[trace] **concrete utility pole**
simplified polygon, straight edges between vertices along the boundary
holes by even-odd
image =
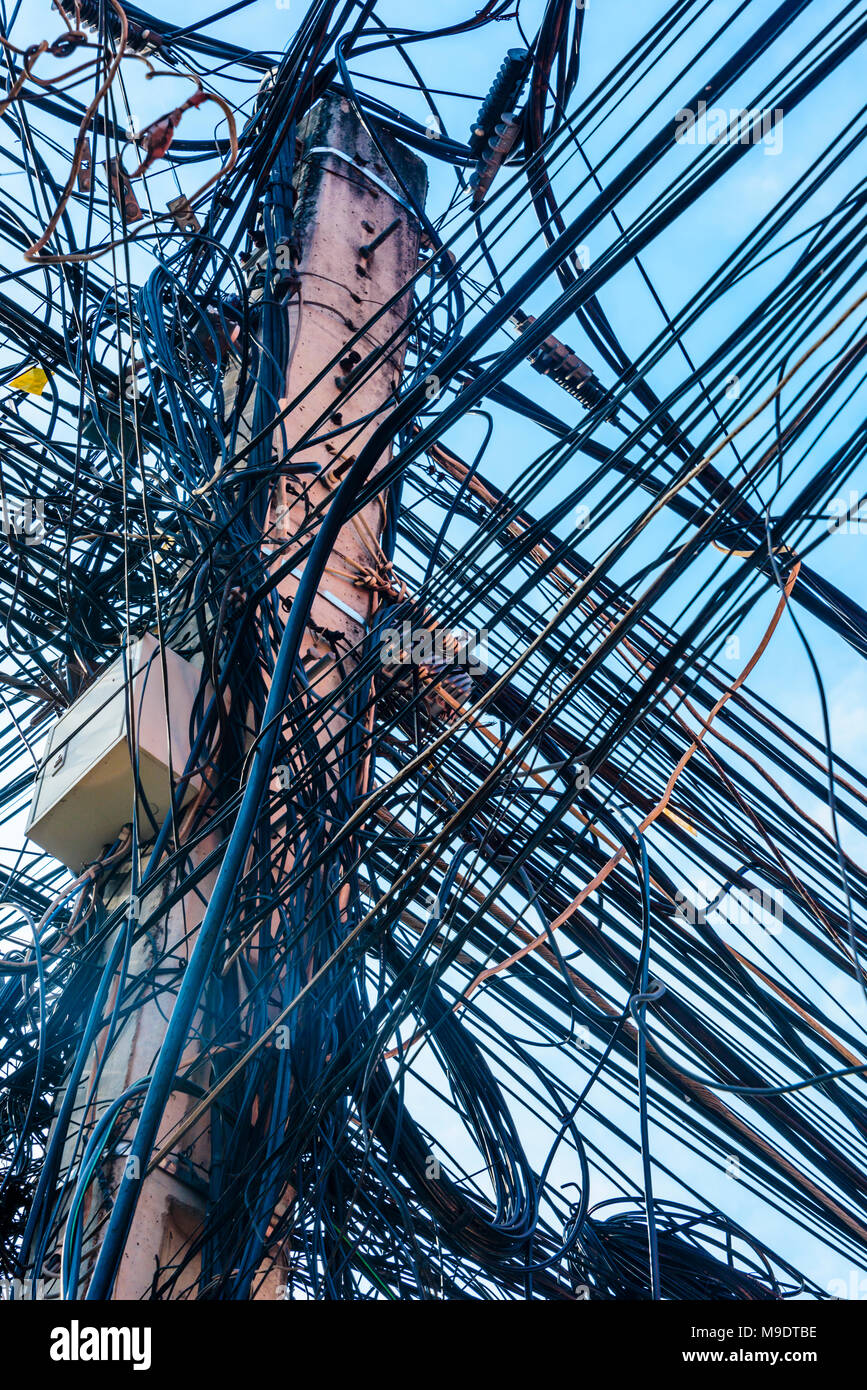
[[[401,176],[402,190],[346,99],[329,95],[315,106],[299,130],[299,163],[294,228],[300,259],[297,268],[299,290],[290,307],[290,360],[282,409],[315,382],[274,436],[277,455],[292,449],[310,432],[332,438],[304,445],[301,458],[320,467],[315,479],[303,474],[299,484],[285,477],[274,491],[271,519],[281,567],[291,555],[291,540],[301,531],[306,545],[312,538],[306,527],[311,510],[326,509],[344,474],[379,422],[381,412],[400,385],[408,337],[404,329],[411,307],[411,284],[419,266],[420,226],[405,204],[407,189],[418,206],[424,205],[427,177],[424,162],[385,137],[390,162]],[[382,595],[392,585],[379,544],[385,520],[385,502],[380,495],[341,529],[309,616],[300,656],[318,701],[325,702],[345,678]],[[273,1257],[254,1282],[261,1298],[275,1297],[286,1267]],[[279,581],[282,605],[291,606],[302,568]],[[321,742],[340,736],[340,715],[332,715],[319,734]],[[359,339],[358,332],[386,303],[391,305]],[[339,740],[328,759],[335,775],[340,752]],[[295,1198],[290,1187],[281,1199],[284,1210]],[[387,464],[391,453],[384,453],[374,472]],[[291,863],[284,859],[277,872],[290,872]],[[360,771],[358,789],[361,793],[366,772]]]
[[[331,95],[316,105],[300,130],[301,154],[294,225],[302,256],[297,268],[301,287],[291,306],[291,360],[282,408],[303,391],[332,361],[336,362],[286,420],[286,438],[291,449],[320,418],[319,435],[346,430],[304,449],[303,458],[319,465],[320,472],[311,485],[305,476],[300,485],[282,479],[274,496],[275,536],[288,541],[304,526],[310,509],[325,506],[382,416],[377,414],[399,387],[406,348],[404,325],[410,309],[410,291],[401,297],[355,342],[359,329],[410,282],[417,271],[420,229],[392,175],[346,100]],[[389,585],[379,546],[384,517],[384,501],[377,497],[340,531],[325,578],[314,603],[302,653],[308,669],[330,660],[332,672],[317,671],[317,693],[322,697],[342,680],[333,660],[335,647],[321,634],[339,631],[341,649],[356,648],[370,620],[377,591]],[[389,140],[388,156],[421,206],[427,189],[424,161]],[[291,601],[298,579],[291,575],[280,584],[283,598]],[[353,428],[352,420],[370,417],[368,424]],[[354,380],[351,396],[336,405]],[[277,431],[278,451],[282,452],[282,431]],[[376,350],[387,347],[376,366],[377,361]],[[376,472],[389,461],[384,453]]]
[[[335,362],[275,433],[276,483],[264,545],[266,558],[275,541],[290,543],[280,553],[281,566],[313,508],[325,507],[400,382],[407,340],[402,328],[410,309],[411,290],[400,296],[418,269],[420,228],[399,185],[346,100],[328,94],[299,126],[296,150],[294,239],[298,252],[296,292],[288,303],[291,351],[282,409]],[[120,1300],[148,1299],[158,1268],[164,1275],[200,1231],[205,1210],[210,1147],[207,1110],[143,1179],[137,1209],[112,1296]],[[301,656],[319,698],[324,700],[342,679],[335,656],[356,648],[389,581],[379,544],[386,509],[379,497],[342,528],[309,619]],[[87,1133],[107,1107],[132,1084],[150,1074],[165,1033],[167,993],[151,999],[144,988],[144,1002],[120,1025],[98,1081],[93,1085],[107,1039],[102,1034],[77,1089],[73,1135],[89,1097]],[[180,972],[189,958],[206,905],[207,883],[183,895],[157,923],[158,943],[143,935],[133,948],[124,979],[147,982],[159,956],[170,955]],[[100,1226],[125,1169],[126,1157],[115,1149],[89,1188],[82,1213],[81,1287],[85,1287],[100,1247]],[[280,472],[280,460],[321,417],[329,422],[315,431],[333,437],[304,448],[303,459],[321,466],[313,483],[305,472],[299,484]],[[418,204],[424,201],[427,175],[423,161],[388,139],[389,157]],[[177,1090],[172,1095],[159,1131],[156,1152],[189,1115],[196,1102]],[[173,1297],[196,1297],[197,1261],[190,1262]],[[136,914],[143,919],[156,911],[170,888],[163,886],[141,900]],[[126,873],[113,886],[107,908],[130,900],[130,879]],[[274,1297],[281,1277],[279,1259],[275,1269],[262,1277],[259,1297]],[[298,578],[289,574],[278,586],[285,607],[291,605]],[[193,1063],[202,1046],[194,1031],[188,1042],[183,1064]],[[218,844],[213,836],[190,853],[196,865]],[[398,295],[393,305],[354,343],[369,318]],[[207,1039],[207,1000],[196,1018],[196,1029]],[[82,1156],[69,1142],[64,1158],[64,1172]],[[386,353],[365,373],[365,360],[387,343]],[[204,1063],[197,1082],[206,1090],[210,1079]],[[354,428],[352,421],[368,417],[371,423]],[[181,823],[183,836],[191,818],[188,810]],[[117,979],[106,1010],[110,1013],[118,983]],[[293,1200],[291,1187],[284,1196],[284,1206]],[[347,398],[348,386],[362,378]]]

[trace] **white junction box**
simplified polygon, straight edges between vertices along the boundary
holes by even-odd
[[[175,782],[184,769],[190,751],[189,721],[201,678],[197,667],[167,648],[164,652],[168,689],[166,693],[159,642],[147,633],[107,668],[60,717],[51,732],[35,785],[26,830],[27,837],[75,872],[94,860],[117,838],[124,824],[132,821],[135,780],[129,744],[137,748],[140,788],[159,826],[170,809],[169,740]],[[139,798],[139,834],[144,841],[155,833]],[[185,788],[184,803],[198,791],[201,779],[193,777]],[[127,683],[128,679],[133,728],[128,738]]]

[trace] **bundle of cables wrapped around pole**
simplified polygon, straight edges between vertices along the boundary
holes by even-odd
[[[813,1299],[828,1297],[828,1271],[867,1267],[867,778],[851,757],[867,648],[867,609],[858,602],[867,358],[867,116],[857,76],[867,43],[867,0],[831,7],[817,0],[660,0],[619,21],[608,7],[556,0],[403,6],[380,0],[319,0],[286,8],[245,0],[190,21],[111,0],[2,1],[0,333],[0,803],[0,1277],[45,1279],[58,1299],[111,1297],[147,1179],[158,1170],[183,1176],[196,1214],[149,1274],[149,1299],[253,1300],[276,1282],[281,1298],[346,1300]],[[113,838],[75,867],[48,854],[23,829],[53,727],[147,634],[197,672],[172,806],[158,810],[143,792],[144,756],[128,741],[136,791]],[[304,271],[299,217],[317,110],[332,101],[373,145],[382,186],[418,236],[417,262],[390,302],[357,313],[348,350],[293,393],[304,315],[329,289]],[[316,594],[341,580],[367,596],[367,617],[351,642],[317,618]],[[336,573],[335,539],[379,514],[375,569]],[[144,1062],[124,1072],[125,1041],[142,1016],[160,1021]],[[403,363],[375,411],[359,401],[391,352]],[[403,174],[409,157],[427,166],[427,197]],[[327,416],[308,406],[321,381],[334,389]],[[380,258],[390,226],[362,250]]]

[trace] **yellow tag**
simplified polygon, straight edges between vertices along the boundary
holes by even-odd
[[[697,832],[691,824],[675,812],[666,807],[662,813],[684,829],[691,835],[696,836]]]
[[[10,388],[20,390],[30,394],[41,395],[48,381],[48,375],[41,367],[36,366],[27,370],[8,384]]]

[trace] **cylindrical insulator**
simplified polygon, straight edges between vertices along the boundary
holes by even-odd
[[[481,154],[487,142],[504,113],[515,106],[529,69],[530,55],[527,49],[516,48],[509,50],[479,111],[468,141],[470,149],[476,154]]]
[[[509,156],[517,141],[520,131],[520,121],[514,112],[507,112],[502,120],[498,124],[485,149],[474,172],[469,179],[469,184],[473,191],[471,202],[473,208],[480,206],[484,199],[498,170]]]
[[[424,695],[424,701],[430,715],[434,718],[452,719],[459,711],[454,706],[462,707],[468,702],[472,691],[472,682],[468,672],[464,668],[457,667],[445,668],[441,663],[432,663],[425,668],[427,674],[428,686]]]

